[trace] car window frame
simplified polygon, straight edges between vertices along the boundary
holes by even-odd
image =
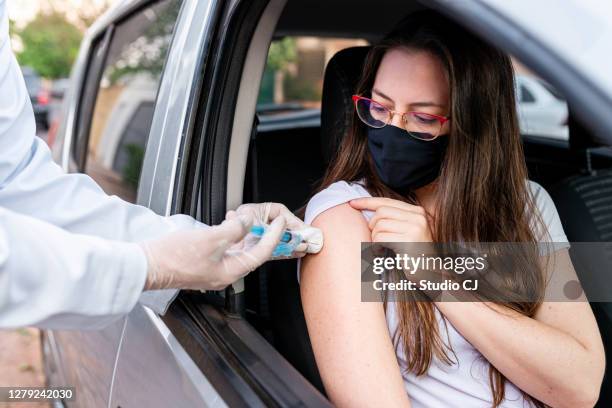
[[[262,15],[256,15],[258,5],[263,12],[269,0],[228,0],[223,5],[223,10],[215,10],[218,16],[206,55],[199,56],[205,61],[198,83],[202,90],[194,93],[191,110],[186,117],[190,134],[182,136],[178,150],[177,171],[169,212],[189,214],[210,225],[220,222],[224,216],[226,203],[227,161],[229,146],[227,139],[232,133],[234,110],[242,77],[243,67],[254,31]],[[266,340],[238,313],[230,312],[240,309],[240,298],[225,295],[230,292],[209,292],[205,293],[182,291],[161,319],[224,399],[235,402],[234,397],[250,406],[284,405],[328,406],[329,402]],[[216,363],[211,367],[211,359]]]
[[[100,84],[114,36],[116,28],[163,0],[149,0],[138,4],[115,20],[109,23],[105,29],[92,40],[89,48],[86,68],[80,82],[81,84],[75,118],[76,135],[70,148],[71,155],[76,165],[76,171],[86,174],[87,155],[95,106],[97,101]],[[166,54],[160,76],[162,78],[166,67],[168,55]],[[179,17],[177,16],[170,40],[172,43]],[[94,54],[95,48],[100,42],[102,50],[98,56]],[[159,91],[159,83],[153,106],[156,107]],[[149,144],[150,129],[145,146],[145,154]],[[179,0],[182,8],[184,1]]]
[[[537,103],[536,102],[536,98],[532,91],[531,91],[525,83],[520,83],[519,86],[519,99],[520,103],[533,104]]]
[[[98,91],[105,62],[107,58],[110,45],[114,31],[115,24],[111,24],[102,33],[92,40],[88,53],[87,65],[81,80],[81,85],[78,99],[79,101],[76,111],[74,128],[77,130],[70,149],[70,153],[76,165],[76,171],[80,172],[84,172],[86,159],[86,155],[93,116],[93,111],[97,97]],[[101,48],[96,53],[98,44]]]

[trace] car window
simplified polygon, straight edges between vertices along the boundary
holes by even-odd
[[[135,202],[145,150],[151,125],[157,93],[165,60],[168,53],[174,25],[178,16],[181,0],[163,0],[143,9],[117,25],[113,30],[105,60],[100,73],[93,106],[93,113],[88,135],[84,138],[87,142],[85,165],[85,171],[97,181],[107,193],[116,195],[128,201]]]
[[[23,75],[27,90],[30,96],[35,96],[38,92],[41,86],[41,81],[40,77],[30,70],[23,68]]]
[[[520,92],[519,99],[521,103],[531,103],[535,102],[535,98],[525,85],[520,85]]]
[[[71,146],[72,159],[71,162],[71,170],[75,170],[72,165],[73,161],[76,165],[76,170],[83,170],[83,166],[87,150],[87,143],[89,132],[89,124],[91,123],[92,109],[99,86],[99,78],[100,72],[103,66],[107,48],[109,35],[112,31],[108,30],[104,35],[100,36],[93,41],[90,50],[90,60],[87,67],[87,72],[82,82],[83,86],[82,96],[78,105],[79,118],[77,127],[78,131],[75,142]]]
[[[299,36],[285,36],[285,37],[273,40],[268,51],[267,62],[261,84],[258,100],[257,110],[260,117],[276,115],[311,109],[316,110],[320,109],[325,66],[335,53],[348,47],[368,45],[368,41],[361,39],[353,39],[331,38]]]

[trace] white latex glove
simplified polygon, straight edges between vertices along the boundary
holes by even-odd
[[[279,241],[286,224],[285,218],[279,215],[274,218],[266,232],[256,245],[247,250],[227,250],[240,242],[249,231],[254,219],[252,215],[242,214],[215,226],[205,229],[184,230],[170,234],[158,239],[141,243],[147,257],[149,268],[144,290],[177,288],[181,289],[206,290],[220,290],[243,277],[268,260]]]
[[[307,253],[317,253],[321,250],[323,243],[323,237],[320,230],[305,224],[301,219],[296,216],[283,204],[271,202],[264,203],[256,203],[242,204],[235,210],[231,210],[226,213],[226,220],[230,220],[234,219],[240,215],[245,215],[253,218],[255,224],[269,223],[279,216],[283,216],[286,220],[286,229],[300,234],[305,242],[298,245],[290,257],[279,256],[270,258],[275,259],[298,258],[302,257]]]

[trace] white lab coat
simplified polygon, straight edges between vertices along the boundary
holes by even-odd
[[[99,237],[109,240],[135,242],[153,238],[178,229],[200,227],[205,226],[185,215],[162,217],[143,207],[127,203],[115,196],[108,196],[89,176],[82,174],[65,174],[59,166],[53,162],[47,145],[35,135],[35,122],[32,107],[22,74],[10,46],[5,0],[0,1],[0,327],[31,325],[46,327],[97,327],[115,317],[130,311],[137,301],[144,283],[146,263],[138,246],[71,235],[65,232]],[[155,291],[156,299],[157,311],[161,312],[177,291]],[[117,258],[113,258],[110,248],[116,250]],[[83,319],[87,316],[96,316],[100,319]]]

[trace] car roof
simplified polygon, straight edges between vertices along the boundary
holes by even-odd
[[[410,13],[423,8],[416,0],[378,0],[374,1],[358,0],[308,0],[302,1],[288,0],[277,25],[276,30],[276,35],[296,35],[343,38],[364,38],[372,42],[376,41],[404,16]]]
[[[522,32],[516,32],[517,36],[521,36],[528,42],[536,40],[553,50],[570,65],[586,77],[590,78],[598,84],[612,100],[612,51],[612,3],[608,1],[584,0],[579,1],[561,0],[540,0],[536,2],[529,0],[498,1],[494,0],[478,0],[522,28]]]

